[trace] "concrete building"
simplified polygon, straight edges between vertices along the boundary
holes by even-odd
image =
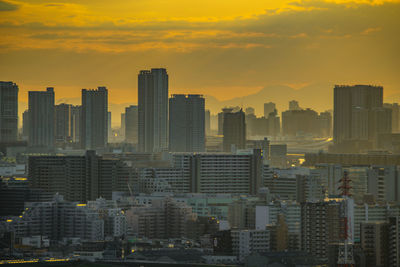
[[[267,118],[268,118],[270,113],[274,112],[276,110],[276,106],[275,103],[271,102],[267,102],[269,103],[264,103],[264,117]]]
[[[206,136],[209,135],[211,135],[211,115],[210,110],[205,110],[205,132]]]
[[[192,211],[191,207],[186,204],[167,197],[162,199],[154,200],[150,205],[133,207],[126,211],[127,221],[129,230],[138,237],[146,237],[151,239],[181,238],[187,236],[187,225],[189,221],[195,221],[197,217]]]
[[[71,108],[71,128],[70,130],[71,134],[71,138],[72,142],[78,144],[80,143],[81,125],[81,106],[77,105],[76,106],[72,105]]]
[[[173,95],[169,100],[169,150],[173,152],[205,152],[205,99],[200,95]]]
[[[55,97],[54,92],[54,88],[48,87],[46,91],[29,91],[29,102],[28,104],[29,108],[28,113],[29,119],[29,129],[28,144],[29,146],[37,149],[41,148],[45,150],[50,150],[54,148],[54,135],[55,131],[54,122],[54,101]]]
[[[98,87],[98,90],[92,90],[82,89],[82,97],[81,120],[81,131],[80,140],[82,149],[90,150],[103,149],[107,146],[108,138],[108,91],[106,87]]]
[[[198,153],[194,154],[188,153],[173,153],[174,168],[183,168],[188,174],[190,178],[190,192],[203,193],[242,193],[256,194],[262,185],[262,163],[261,150],[254,150],[249,153],[232,154],[220,153]]]
[[[223,152],[229,152],[234,151],[237,149],[244,149],[246,146],[246,132],[245,115],[243,111],[241,110],[237,112],[233,113],[231,108],[231,110],[224,110],[223,129]]]
[[[143,70],[139,72],[138,79],[138,124],[139,133],[138,138],[139,146],[139,150],[143,152],[153,152],[166,151],[168,148],[168,75],[166,69],[158,68],[160,69]]]
[[[26,141],[28,140],[29,132],[29,115],[28,110],[25,110],[22,115],[22,140]]]
[[[388,246],[388,266],[393,267],[398,266],[400,262],[400,221],[399,216],[391,216],[393,217],[389,217],[388,224],[388,235],[389,239]]]
[[[291,100],[293,101],[289,101],[289,111],[299,110],[303,110],[302,109],[299,105],[299,102],[295,100]]]
[[[268,252],[270,249],[270,235],[269,230],[232,230],[231,232],[232,242],[232,246],[233,254],[237,256],[240,262],[244,261],[246,257],[254,253],[259,253]]]
[[[379,87],[366,85],[357,85],[353,86],[335,86],[334,91],[334,147],[335,151],[346,152],[358,152],[363,149],[369,149],[373,148],[374,139],[374,134],[377,130],[376,126],[373,122],[372,110],[376,108],[382,108],[383,104],[383,87]]]
[[[63,103],[55,106],[55,140],[57,144],[64,144],[71,141],[71,109],[72,105]]]
[[[361,246],[363,250],[366,255],[366,260],[369,266],[383,267],[388,266],[389,260],[389,247],[388,249],[389,241],[388,230],[389,226],[387,222],[362,222],[361,225]]]
[[[318,113],[311,109],[306,109],[304,110],[290,110],[282,112],[282,134],[289,136],[308,135],[317,136],[319,135],[318,120]]]
[[[6,229],[15,233],[15,237],[43,236],[47,236],[51,240],[61,240],[65,238],[79,238],[83,240],[94,241],[104,240],[104,222],[100,217],[99,213],[89,209],[86,205],[75,202],[64,201],[63,196],[56,195],[52,201],[48,202],[26,202],[25,211],[19,216],[9,220],[9,222],[4,222],[7,224]]]
[[[391,103],[393,104],[388,103],[384,103],[383,107],[391,109],[392,117],[392,124],[391,129],[392,127],[392,133],[400,133],[400,107],[398,103]]]
[[[124,119],[124,124],[123,131],[125,135],[125,141],[129,143],[136,144],[138,143],[138,106],[131,105],[131,106],[125,108]]]
[[[5,82],[1,81],[0,84],[0,143],[13,142],[17,141],[18,133],[18,94],[19,88],[15,83],[11,82]]]
[[[126,165],[122,160],[116,159],[112,159],[96,156],[94,151],[88,151],[84,156],[33,156],[29,157],[29,164],[28,175],[30,184],[32,188],[38,188],[51,193],[59,193],[65,196],[66,200],[84,202],[95,199],[99,197],[103,197],[111,200],[113,191],[123,191],[128,192],[128,186],[137,182],[132,168]]]
[[[340,204],[337,202],[333,202],[328,202],[304,203],[301,206],[301,246],[302,250],[307,252],[316,257],[322,260],[328,261],[328,249],[330,244],[339,242],[341,234],[340,229]]]
[[[286,168],[287,166],[287,145],[285,144],[272,144],[274,145],[270,145],[270,157],[271,165],[272,167],[281,168]]]

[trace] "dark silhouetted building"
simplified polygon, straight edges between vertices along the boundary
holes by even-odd
[[[318,125],[317,121],[318,117],[318,113],[311,109],[299,110],[294,109],[282,112],[282,133],[289,136],[306,135],[318,135]]]
[[[55,126],[54,128],[54,116],[55,112],[54,103],[55,99],[54,88],[48,87],[46,91],[29,91],[29,112],[28,110],[29,117],[29,129],[28,146],[35,148],[40,148],[50,150],[54,147]]]
[[[28,167],[28,178],[31,188],[37,188],[52,193],[59,193],[65,197],[65,199],[72,201],[78,201],[84,203],[90,200],[94,200],[99,197],[111,199],[113,191],[128,191],[128,182],[131,182],[132,173],[132,169],[126,165],[122,160],[102,157],[96,155],[94,151],[88,151],[84,156],[33,156],[29,157]]]
[[[224,109],[223,114],[224,119],[223,124],[223,151],[227,152],[231,152],[233,147],[236,149],[242,149],[246,148],[246,132],[245,115],[243,111],[241,110],[237,112],[232,112],[232,109]]]
[[[63,103],[55,106],[55,135],[56,143],[65,143],[70,141],[71,133],[71,106],[73,105]]]
[[[126,142],[134,144],[138,144],[138,106],[132,105],[130,106],[125,108],[124,125],[125,138]]]
[[[210,110],[205,110],[205,129],[206,135],[210,135],[211,133],[211,117]]]
[[[372,266],[381,267],[388,266],[389,252],[389,224],[386,222],[361,222],[361,246],[366,256],[366,259],[368,263],[368,266]]]
[[[301,110],[303,109],[299,106],[299,102],[295,100],[293,100],[289,102],[289,109],[290,111],[295,110]]]
[[[205,150],[205,99],[200,95],[174,95],[169,100],[169,145],[170,151],[177,152],[201,152]]]
[[[28,141],[29,131],[29,115],[28,110],[25,110],[22,115],[22,139],[26,141],[27,139]]]
[[[264,117],[267,118],[268,118],[270,113],[274,112],[276,110],[276,106],[275,103],[271,102],[267,102],[269,103],[264,103]]]
[[[82,89],[82,96],[81,119],[81,131],[80,140],[82,149],[103,149],[107,146],[108,138],[108,92],[106,87],[98,87],[98,90],[92,90]]]
[[[334,89],[334,127],[333,131],[334,143],[334,150],[340,152],[357,152],[374,148],[375,138],[377,130],[377,125],[374,121],[374,117],[381,112],[377,111],[383,106],[383,87],[366,85],[344,86],[340,86],[336,85]]]
[[[153,152],[166,151],[168,148],[168,75],[166,69],[160,68],[159,69],[141,70],[138,76],[138,124],[139,134],[138,136],[139,150],[143,152]]]
[[[15,83],[11,82],[0,82],[0,142],[13,142],[17,141],[18,131],[18,92],[19,88]]]

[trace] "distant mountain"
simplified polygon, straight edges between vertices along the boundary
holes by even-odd
[[[275,102],[279,113],[288,109],[288,102],[292,100],[297,100],[301,107],[314,109],[319,112],[334,108],[333,107],[333,89],[334,85],[330,84],[313,84],[301,88],[297,90],[291,87],[283,85],[268,86],[256,93],[248,95],[243,97],[239,97],[224,101],[219,101],[213,97],[209,96],[206,96],[206,108],[211,110],[213,114],[216,113],[226,106],[239,106],[245,108],[250,106],[256,109],[256,115],[263,115],[263,105],[267,102]]]

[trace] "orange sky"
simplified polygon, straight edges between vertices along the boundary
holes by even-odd
[[[20,100],[26,103],[28,90],[41,90],[48,86],[55,86],[56,97],[72,102],[79,100],[81,88],[94,88],[103,84],[109,88],[109,98],[112,103],[135,103],[137,98],[137,74],[139,70],[154,67],[167,67],[170,77],[170,93],[200,93],[224,100],[254,93],[269,85],[288,85],[298,89],[304,85],[319,83],[363,83],[383,85],[388,99],[397,99],[400,95],[400,33],[400,1],[352,1],[292,0],[264,1],[204,0],[200,1],[172,0],[0,0],[0,80],[12,80],[20,86]]]

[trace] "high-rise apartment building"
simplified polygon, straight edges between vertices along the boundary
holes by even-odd
[[[262,185],[262,157],[260,149],[256,149],[251,153],[230,154],[226,153],[174,153],[173,156],[174,168],[182,168],[184,172],[184,177],[189,177],[190,192],[201,193],[241,193],[256,194]]]
[[[143,152],[151,152],[164,151],[168,149],[168,75],[166,69],[160,68],[159,69],[141,70],[138,76],[138,124],[138,134],[139,150]]]
[[[125,134],[127,133],[125,133],[126,131],[125,126],[126,128],[125,122],[126,124],[126,115],[125,113],[121,113],[121,122],[120,135],[122,135],[123,139],[126,139]]]
[[[46,91],[29,91],[29,108],[28,112],[29,116],[29,130],[28,145],[31,147],[48,149],[52,149],[54,146],[55,127],[54,126],[54,116],[55,112],[54,103],[55,99],[54,88],[48,87]]]
[[[382,108],[383,104],[383,87],[366,85],[356,85],[354,86],[335,86],[334,91],[334,147],[337,151],[352,152],[357,152],[363,149],[372,149],[373,147],[375,134],[377,131],[376,124],[373,119],[373,109]]]
[[[205,99],[200,95],[173,95],[169,101],[169,145],[170,151],[177,152],[201,152],[205,150]]]
[[[106,87],[98,87],[98,90],[92,90],[82,89],[82,96],[81,119],[81,131],[80,140],[82,149],[103,149],[106,147],[108,140],[108,91]]]
[[[299,102],[295,100],[291,100],[293,101],[289,101],[289,110],[301,110],[303,109],[299,106]]]
[[[65,143],[70,140],[71,132],[71,106],[73,105],[63,103],[55,106],[55,139],[57,143]]]
[[[206,135],[210,135],[211,133],[211,115],[210,110],[205,110],[205,131]]]
[[[13,142],[17,141],[18,131],[18,92],[19,88],[15,83],[11,82],[0,82],[0,142]]]
[[[395,133],[400,133],[400,107],[398,103],[388,104],[390,103],[385,103],[383,107],[388,108],[392,110],[392,132]]]
[[[25,110],[22,115],[22,138],[24,141],[28,140],[29,132],[29,114],[28,110]]]
[[[132,105],[130,106],[125,108],[124,119],[124,126],[125,138],[126,142],[134,144],[138,144],[138,106]]]
[[[389,224],[386,222],[361,222],[361,246],[366,256],[366,261],[372,266],[381,267],[388,266],[389,253]]]
[[[223,151],[230,152],[234,149],[244,149],[246,146],[246,132],[245,115],[243,111],[241,110],[237,112],[232,112],[232,108],[228,110],[224,110],[223,121]]]
[[[295,109],[282,112],[282,133],[289,136],[306,135],[312,135],[316,136],[319,134],[318,123],[317,118],[318,120],[318,113],[311,109],[300,110]]]
[[[339,242],[341,235],[341,230],[340,203],[332,201],[328,202],[302,203],[301,212],[301,226],[302,230],[301,235],[301,246],[303,251],[306,251],[315,257],[328,261],[328,253],[329,245],[335,243]]]
[[[101,197],[111,199],[113,191],[128,191],[128,183],[131,183],[132,169],[125,165],[123,161],[116,159],[111,159],[100,157],[95,155],[94,151],[89,151],[83,156],[33,156],[29,157],[29,166],[28,173],[30,186],[33,188],[38,188],[48,192],[55,193],[60,192],[67,200],[83,202]]]
[[[71,124],[71,131],[70,129],[71,135],[71,141],[74,143],[79,143],[80,141],[80,137],[81,131],[80,133],[81,125],[81,106],[77,105],[78,106],[71,106],[71,121],[70,126]]]
[[[264,103],[264,117],[267,118],[268,118],[270,113],[275,111],[276,107],[275,103],[271,102],[267,102],[269,103]]]
[[[107,117],[107,130],[108,142],[110,142],[110,140],[112,137],[112,113],[109,111],[108,110]]]

